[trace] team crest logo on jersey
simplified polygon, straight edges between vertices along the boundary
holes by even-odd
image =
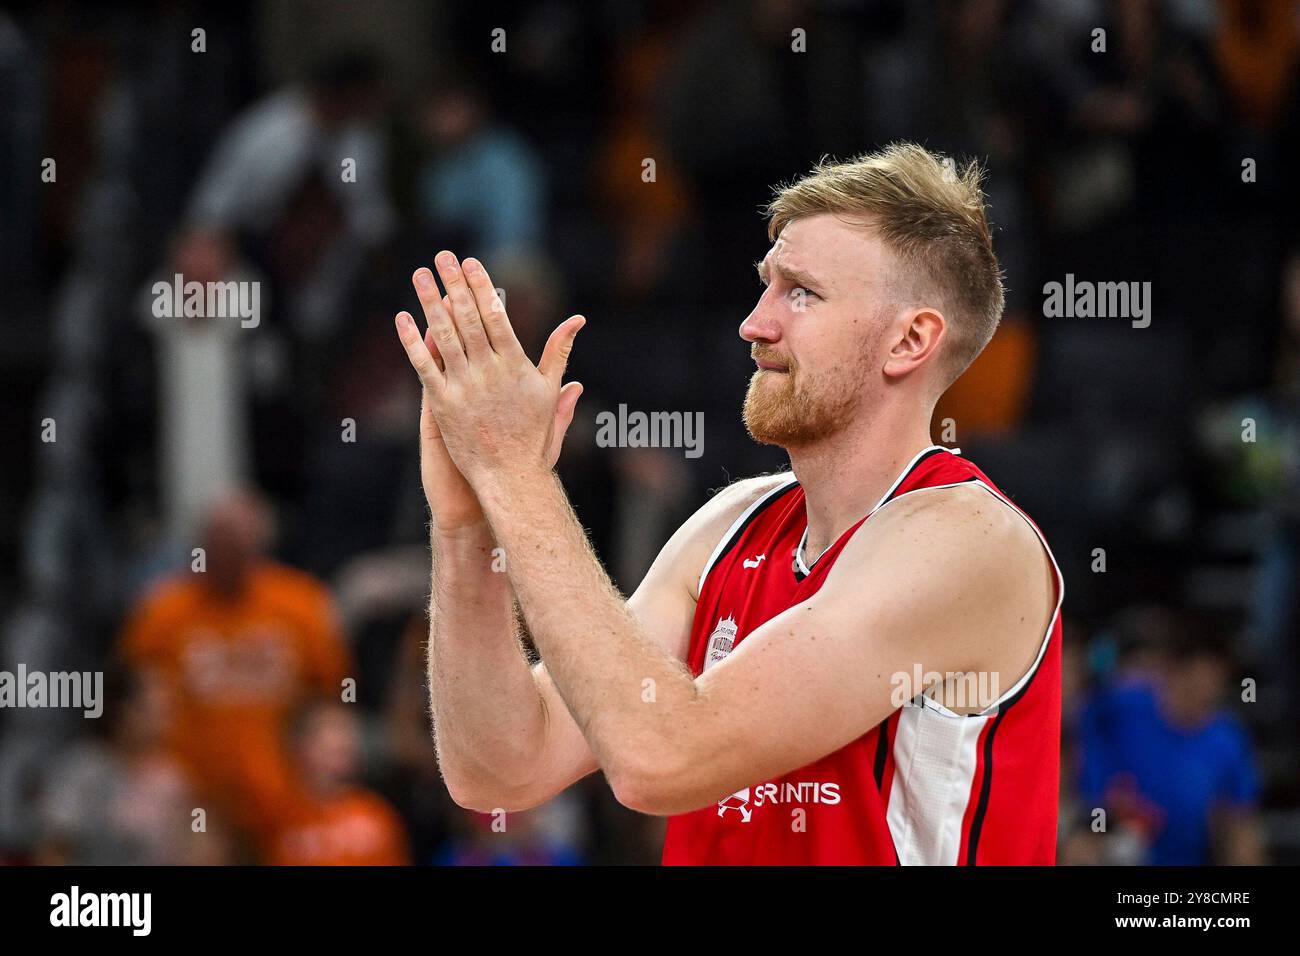
[[[753,811],[749,805],[750,797],[750,789],[746,787],[723,799],[718,802],[718,816],[723,818],[727,810],[735,810],[739,812],[742,822],[747,824],[751,820]]]
[[[724,619],[720,619],[709,639],[707,647],[707,651],[703,665],[702,673],[727,656],[734,647],[738,629],[737,625],[733,617],[729,615]]]

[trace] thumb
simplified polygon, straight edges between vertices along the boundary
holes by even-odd
[[[538,367],[544,376],[550,380],[555,387],[559,388],[578,331],[585,325],[585,316],[575,315],[563,322],[552,332],[545,345]]]
[[[573,381],[566,384],[562,387],[557,402],[555,413],[556,430],[562,432],[566,430],[571,423],[575,413],[576,405],[584,389],[580,382]]]
[[[553,468],[558,460],[564,439],[573,419],[577,402],[583,391],[583,386],[578,382],[568,382],[561,390],[554,413],[550,454],[550,464]]]

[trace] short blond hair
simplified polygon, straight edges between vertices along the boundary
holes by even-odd
[[[963,165],[914,143],[897,143],[843,162],[823,158],[808,175],[779,189],[767,209],[769,238],[774,240],[789,222],[823,212],[858,219],[875,230],[890,249],[917,272],[918,291],[939,296],[948,324],[945,363],[948,374],[944,389],[964,372],[993,337],[1005,306],[1002,277],[985,212],[982,169],[976,160]]]

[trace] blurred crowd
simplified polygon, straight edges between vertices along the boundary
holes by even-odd
[[[630,592],[670,532],[716,488],[784,462],[746,437],[738,412],[751,364],[736,330],[760,292],[751,266],[767,249],[761,204],[823,155],[847,156],[902,138],[987,162],[991,221],[1008,284],[1008,314],[988,350],[939,405],[934,434],[985,468],[1044,528],[1067,580],[1061,863],[1252,863],[1300,861],[1300,766],[1293,687],[1300,674],[1300,229],[1296,224],[1300,121],[1300,6],[1290,0],[612,0],[485,4],[272,0],[247,7],[161,1],[146,5],[63,2],[0,15],[0,316],[5,465],[0,472],[0,669],[104,671],[108,700],[98,721],[71,710],[0,710],[0,860],[43,863],[563,864],[656,862],[663,823],[619,807],[598,774],[532,812],[482,815],[455,807],[438,778],[423,675],[429,550],[417,464],[418,387],[392,331],[392,314],[416,306],[408,276],[443,247],[484,260],[530,355],[567,314],[589,316],[569,369],[587,387],[558,469],[614,580]],[[706,413],[703,455],[688,460],[679,449],[597,447],[594,416],[623,402],[634,409]],[[1152,284],[1153,322],[1043,317],[1042,286],[1065,277]],[[257,318],[157,317],[154,283],[256,282]]]

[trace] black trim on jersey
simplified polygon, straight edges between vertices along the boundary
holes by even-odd
[[[882,505],[893,498],[897,491],[924,461],[937,454],[942,453],[951,453],[950,449],[940,446],[936,446],[923,454],[904,475],[897,483],[890,495]]]
[[[878,738],[876,751],[873,763],[873,772],[878,791],[883,799],[883,778],[888,754],[891,748],[891,743],[889,733],[889,724],[893,714],[878,725]],[[901,861],[891,833],[891,848],[894,852],[894,865],[901,866]]]
[[[1004,711],[1001,711],[993,723],[985,740],[984,771],[980,795],[975,815],[973,819],[969,836],[967,855],[967,866],[975,866],[979,841],[991,791],[993,745],[996,732],[1001,723]]]
[[[967,857],[967,866],[974,866],[983,824],[990,798],[993,764],[993,745],[996,732],[1010,708],[1023,697],[1032,682],[1033,674],[1030,680],[1012,697],[1002,704],[985,740],[984,753],[984,772],[979,799],[969,835]]]
[[[874,768],[876,780],[876,792],[880,793],[880,798],[884,799],[883,789],[885,781],[885,760],[889,755],[892,742],[889,738],[889,722],[893,717],[893,713],[880,722],[880,735],[876,741],[876,764]],[[902,866],[902,861],[898,854],[898,844],[894,843],[893,832],[889,836],[889,847],[894,853],[894,866]]]
[[[874,775],[878,790],[882,789],[884,772],[889,749],[888,718],[881,722],[877,748],[874,761]]]
[[[766,493],[772,496],[759,507],[755,509],[734,533],[712,563],[705,570],[701,580],[706,581],[709,574],[735,549],[744,533],[753,522],[774,503],[784,498],[788,492],[800,487],[800,483],[796,480],[779,493],[774,494],[775,488]]]

